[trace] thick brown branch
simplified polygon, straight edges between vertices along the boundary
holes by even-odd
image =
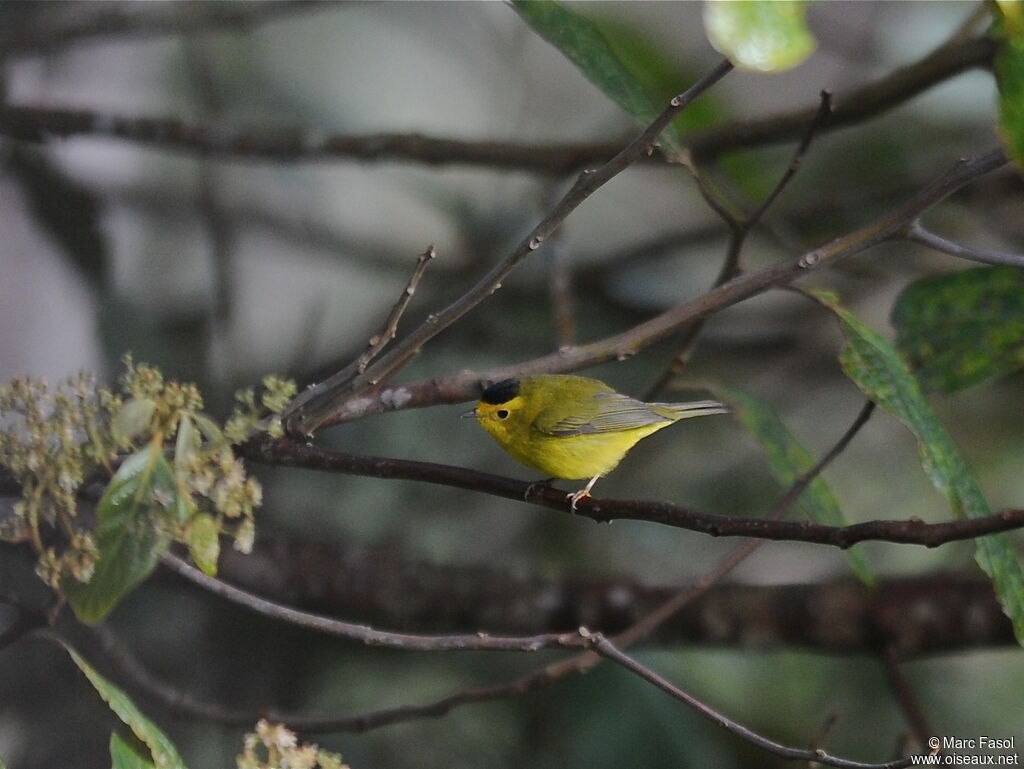
[[[0,132],[16,140],[41,141],[46,137],[99,136],[153,145],[160,148],[253,160],[294,161],[313,161],[327,159],[345,159],[370,162],[413,162],[431,165],[471,165],[562,174],[613,156],[622,148],[624,141],[539,145],[500,141],[468,141],[427,136],[418,133],[335,134],[300,128],[276,128],[234,127],[194,122],[171,117],[121,116],[80,109],[5,105],[0,108]]]
[[[846,549],[859,542],[871,540],[936,547],[946,543],[1024,527],[1024,509],[1006,510],[988,517],[929,524],[917,518],[906,520],[878,520],[838,527],[827,526],[806,521],[789,521],[718,515],[662,502],[629,500],[583,499],[574,514],[600,522],[619,520],[640,520],[699,532],[712,536],[742,536],[763,539],[824,544]],[[553,488],[468,469],[433,463],[334,452],[284,439],[257,438],[241,447],[241,453],[250,460],[267,464],[375,477],[413,480],[468,489],[535,504],[571,513],[565,492]]]

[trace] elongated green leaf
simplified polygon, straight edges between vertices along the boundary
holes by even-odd
[[[625,111],[645,124],[652,122],[662,109],[653,103],[644,87],[621,61],[598,26],[583,16],[552,0],[514,0],[512,6],[535,32],[554,46],[579,68],[584,75]],[[672,131],[666,131],[658,138],[673,153],[682,153],[682,145]]]
[[[1024,367],[1024,271],[1010,267],[979,267],[952,274],[926,278],[913,283],[902,292],[894,307],[892,321],[898,332],[897,344],[925,389],[955,391]]]
[[[810,452],[783,423],[771,405],[754,394],[734,386],[718,386],[714,387],[716,396],[729,404],[733,412],[743,426],[762,447],[770,469],[783,487],[788,487],[815,465],[815,460]],[[819,476],[810,483],[799,499],[799,503],[816,523],[833,526],[846,525],[838,500],[824,479]],[[874,586],[875,580],[861,548],[854,546],[845,552],[852,571],[865,585]]]
[[[738,68],[767,73],[781,72],[796,66],[805,60],[815,50],[816,42],[806,25],[806,4],[798,0],[710,0],[705,3],[704,20],[706,33],[711,44]]]
[[[612,52],[642,89],[652,105],[664,105],[688,83],[697,80],[698,74],[681,67],[674,57],[649,35],[628,22],[598,17],[594,21],[611,48]],[[678,137],[682,137],[687,132],[707,128],[728,115],[720,100],[715,100],[715,91],[705,94],[681,113],[672,123]]]
[[[994,63],[998,89],[999,133],[1008,155],[1020,171],[1024,173],[1024,16],[1019,3],[1006,2],[998,4],[1002,17],[995,26],[993,34],[1000,44]]]
[[[112,762],[112,769],[155,769],[155,764],[138,753],[114,731],[111,735],[110,744],[110,750]]]
[[[169,517],[168,509],[174,511],[176,494],[174,472],[159,450],[150,445],[127,458],[111,480],[98,505],[96,539],[98,558],[95,571],[87,584],[68,577],[62,585],[75,614],[84,622],[94,624],[104,619],[120,600],[150,574],[169,542],[164,525]]]
[[[934,485],[948,500],[955,515],[976,518],[990,516],[992,512],[973,473],[924,397],[917,380],[911,373],[893,346],[879,334],[839,305],[833,296],[820,293],[817,298],[839,316],[847,343],[839,358],[846,373],[872,399],[906,425],[917,438],[923,467]],[[1004,611],[1012,621],[1017,639],[1024,646],[1024,574],[1012,546],[1002,533],[976,538],[976,561],[994,583],[995,591]]]
[[[126,694],[100,674],[71,648],[66,647],[72,659],[85,675],[100,696],[112,710],[150,750],[154,765],[160,769],[185,769],[184,762],[171,740],[151,721],[140,711]],[[113,739],[111,747],[113,752]],[[129,750],[128,745],[123,746]]]

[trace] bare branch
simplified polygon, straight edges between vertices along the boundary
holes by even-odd
[[[837,238],[792,260],[735,278],[695,299],[670,309],[624,332],[585,345],[570,347],[536,359],[483,372],[466,372],[418,383],[379,387],[361,392],[360,397],[343,404],[324,421],[322,427],[389,410],[467,401],[478,396],[480,380],[496,380],[520,374],[566,372],[609,361],[627,359],[647,346],[668,336],[684,325],[708,316],[771,289],[785,286],[806,274],[830,266],[888,240],[901,236],[910,222],[971,181],[1004,165],[1007,161],[1001,149],[995,148],[974,156],[962,158],[900,206],[867,225]]]
[[[624,653],[600,633],[590,633],[581,627],[580,633],[588,639],[590,648],[603,657],[616,663],[694,709],[703,716],[739,737],[764,750],[787,760],[809,761],[847,769],[898,769],[911,765],[912,760],[908,758],[897,761],[878,764],[854,761],[834,756],[821,749],[809,749],[789,747],[769,739],[718,712],[673,684],[655,672]]]
[[[78,135],[106,136],[191,152],[209,152],[250,159],[303,160],[342,158],[365,161],[407,161],[431,164],[467,164],[562,174],[608,158],[621,149],[622,141],[553,145],[533,145],[508,142],[464,141],[413,134],[325,135],[322,131],[205,125],[171,118],[118,116],[87,110],[7,105],[0,107],[0,131],[12,137],[37,141],[48,135],[63,137]],[[874,117],[940,83],[976,67],[989,67],[996,44],[987,36],[964,39],[955,39],[914,63],[834,99],[837,106],[828,130],[852,125]],[[729,124],[691,135],[683,141],[695,158],[713,157],[740,148],[787,142],[798,139],[818,108],[812,106],[767,118]]]
[[[352,623],[299,610],[267,600],[205,574],[169,552],[161,555],[161,563],[196,586],[271,619],[368,645],[419,651],[533,651],[552,647],[572,648],[582,645],[569,633],[542,634],[530,637],[512,637],[492,636],[481,632],[469,634],[445,635],[410,634],[382,631],[365,625]]]
[[[381,382],[417,355],[423,344],[451,325],[497,290],[508,274],[531,253],[537,249],[572,212],[602,186],[628,167],[641,156],[652,152],[661,133],[676,116],[729,72],[733,67],[727,60],[723,60],[688,90],[672,98],[667,106],[641,134],[604,165],[594,171],[584,171],[547,217],[536,226],[507,257],[496,265],[461,297],[411,333],[358,377],[349,379],[340,372],[296,398],[283,417],[286,427],[292,434],[309,435],[328,420],[340,406],[354,394]]]
[[[916,219],[907,228],[904,234],[905,238],[940,252],[965,259],[986,264],[1008,266],[1024,268],[1024,255],[993,250],[961,244],[938,235],[924,228]]]
[[[600,522],[619,520],[640,520],[699,532],[712,536],[741,536],[781,541],[797,541],[831,545],[843,550],[865,540],[936,547],[946,543],[1024,527],[1024,509],[1006,510],[987,517],[928,523],[916,518],[905,520],[878,520],[835,527],[804,521],[787,521],[712,514],[664,502],[591,498],[580,501],[574,514]],[[332,451],[283,439],[260,437],[240,447],[242,455],[253,461],[276,466],[294,467],[382,478],[405,479],[463,488],[521,501],[525,499],[530,503],[570,513],[565,493],[553,488],[473,470],[441,464],[352,454]]]
[[[82,109],[4,105],[0,109],[0,133],[16,139],[39,142],[48,137],[94,136],[113,138],[175,150],[253,160],[285,161],[352,160],[370,162],[413,162],[431,165],[470,165],[558,174],[564,174],[594,162],[602,162],[620,151],[625,140],[569,144],[529,144],[501,141],[468,141],[427,136],[418,133],[334,134],[306,128],[233,127],[221,124],[192,122],[171,117],[123,116]]]
[[[850,92],[835,96],[835,109],[829,124],[829,131],[858,123],[877,115],[887,113],[891,108],[912,98],[934,85],[945,81],[958,74],[977,67],[990,67],[996,44],[991,38],[984,36],[964,40],[955,38],[920,60]],[[730,150],[781,143],[798,139],[818,107],[809,107],[771,117],[730,124],[691,135],[686,143],[695,158],[716,156]]]

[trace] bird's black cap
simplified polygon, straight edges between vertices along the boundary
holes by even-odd
[[[487,386],[483,391],[481,399],[484,403],[495,405],[499,405],[508,402],[518,395],[520,387],[519,379],[509,378]]]

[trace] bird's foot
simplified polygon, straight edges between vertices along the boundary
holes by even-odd
[[[580,500],[590,497],[589,488],[584,488],[567,495],[567,499],[570,503],[570,508],[572,513],[577,512],[577,505]]]

